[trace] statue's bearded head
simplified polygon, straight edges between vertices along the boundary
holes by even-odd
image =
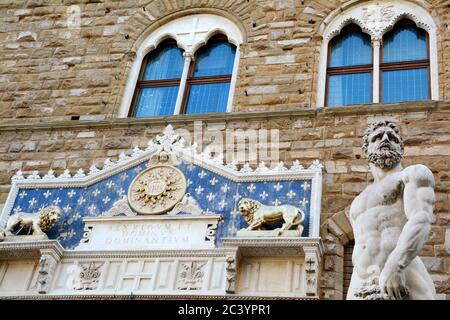
[[[399,127],[395,123],[388,121],[381,121],[376,123],[370,124],[363,137],[363,144],[362,149],[369,162],[383,169],[390,169],[397,165],[401,160],[403,156],[404,146],[400,133]]]

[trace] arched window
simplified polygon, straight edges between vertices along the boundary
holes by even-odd
[[[320,53],[320,60],[317,81],[317,107],[369,103],[390,103],[425,100],[439,100],[439,84],[437,38],[437,25],[430,13],[417,1],[407,1],[370,0],[366,1],[354,1],[352,5],[335,9],[319,26],[319,31],[323,38]]]
[[[370,36],[362,32],[360,27],[352,24],[344,28],[340,34],[332,39],[329,46],[329,55],[327,73],[327,83],[326,106],[336,106],[354,104],[365,104],[371,102],[371,95],[373,60]]]
[[[426,100],[430,98],[429,71],[430,65],[428,43],[428,33],[422,29],[416,27],[415,23],[409,20],[402,20],[396,24],[393,30],[385,34],[383,38],[383,44],[381,52],[382,57],[380,66],[381,76],[381,102],[392,102]]]
[[[135,44],[136,55],[130,69],[127,83],[123,95],[119,111],[119,117],[131,116],[136,117],[223,112],[231,111],[239,61],[239,47],[244,41],[245,29],[234,22],[223,16],[206,13],[188,15],[183,15],[177,18],[165,18],[158,23],[144,31]]]
[[[142,69],[136,87],[134,99],[134,107],[132,110],[132,116],[139,117],[165,115],[173,115],[184,65],[183,51],[177,47],[175,41],[171,40],[167,40],[158,46],[159,47],[145,56]]]
[[[226,37],[220,34],[211,38],[206,45],[198,49],[194,59],[188,61],[188,67],[184,70],[183,50],[179,49],[173,40],[164,41],[156,50],[150,52],[144,60],[139,79],[137,83],[132,111],[132,116],[139,117],[165,115],[173,115],[176,111],[177,98],[181,97],[179,113],[192,114],[216,112],[226,112],[236,50],[236,46],[228,42]],[[181,81],[183,77],[183,71],[188,73],[182,96],[179,92]]]
[[[183,105],[183,111],[189,114],[215,112],[226,112],[228,97],[236,50],[236,47],[232,44],[228,43],[226,37],[219,35],[209,40],[207,45],[199,49],[194,60],[187,83],[186,90],[186,101]]]

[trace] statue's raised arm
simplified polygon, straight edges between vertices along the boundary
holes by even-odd
[[[403,228],[395,248],[391,253],[387,260],[380,276],[380,285],[382,293],[395,297],[399,299],[408,294],[408,290],[405,284],[405,269],[419,254],[428,238],[432,223],[434,219],[433,213],[435,200],[434,191],[434,179],[430,170],[426,167],[422,165],[415,165],[404,169],[402,180],[404,184],[403,198],[405,214],[408,220]]]
[[[357,196],[351,205],[350,216],[355,238],[355,246],[352,259],[354,267],[347,299],[435,299],[435,285],[418,255],[426,242],[433,222],[434,198],[434,179],[430,170],[422,165],[415,165],[405,168],[401,166],[403,151],[403,144],[399,129],[393,122],[382,121],[369,126],[363,138],[363,150],[369,161],[370,168],[375,181]]]

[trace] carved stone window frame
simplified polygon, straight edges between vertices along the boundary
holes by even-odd
[[[137,42],[136,48],[134,48],[136,55],[132,64],[118,114],[119,119],[127,117],[132,106],[133,97],[143,61],[148,53],[157,48],[160,43],[168,39],[172,39],[176,41],[178,47],[184,50],[184,57],[185,61],[176,103],[174,111],[174,115],[180,114],[182,106],[191,61],[198,49],[207,44],[208,40],[218,34],[222,34],[227,37],[228,42],[236,46],[236,51],[231,79],[229,95],[228,94],[227,112],[231,112],[240,56],[240,46],[244,42],[245,36],[243,29],[230,19],[221,15],[210,13],[202,13],[198,14],[189,14],[181,17],[160,21],[156,26],[151,26],[141,37]]]
[[[341,32],[344,27],[352,23],[360,26],[363,31],[371,36],[373,50],[372,97],[372,103],[380,103],[381,98],[380,89],[380,55],[383,36],[388,32],[393,29],[396,23],[403,19],[407,19],[411,20],[420,28],[426,31],[428,35],[429,43],[430,75],[431,100],[439,100],[438,62],[437,45],[437,26],[430,13],[420,5],[412,1],[404,1],[400,0],[395,2],[387,1],[353,1],[343,8],[338,8],[328,16],[320,27],[319,31],[322,36],[322,42],[320,54],[319,73],[317,87],[317,108],[325,107],[327,70],[328,60],[328,49],[330,41]]]

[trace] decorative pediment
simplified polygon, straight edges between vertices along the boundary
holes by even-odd
[[[224,163],[222,155],[212,157],[210,153],[199,153],[195,144],[187,147],[184,139],[176,134],[172,127],[168,126],[161,135],[150,141],[144,150],[136,147],[128,154],[122,153],[116,161],[106,159],[102,168],[92,165],[87,174],[81,168],[74,174],[67,170],[58,177],[51,168],[46,175],[35,171],[26,177],[20,170],[14,175],[10,192],[2,213],[1,222],[2,227],[10,215],[19,212],[36,212],[47,206],[57,206],[61,208],[61,218],[48,232],[49,238],[59,240],[65,249],[72,249],[78,246],[83,237],[87,219],[99,217],[132,216],[153,213],[169,216],[184,215],[217,215],[223,217],[215,232],[215,240],[219,246],[223,237],[234,237],[238,231],[248,225],[238,210],[239,199],[247,198],[254,199],[268,206],[289,205],[297,207],[305,214],[302,237],[318,237],[319,227],[322,165],[316,160],[305,169],[297,160],[289,167],[281,162],[270,168],[263,163],[253,166],[247,163],[242,165]],[[144,203],[152,205],[161,205],[155,212],[138,209]],[[133,184],[144,172],[150,175],[143,184]],[[185,186],[173,184],[169,181],[178,177],[185,182]],[[164,174],[155,171],[157,167],[168,168],[169,172]],[[133,205],[133,201],[143,200],[141,204]],[[173,187],[179,192],[176,196]],[[170,203],[169,198],[177,200]]]

